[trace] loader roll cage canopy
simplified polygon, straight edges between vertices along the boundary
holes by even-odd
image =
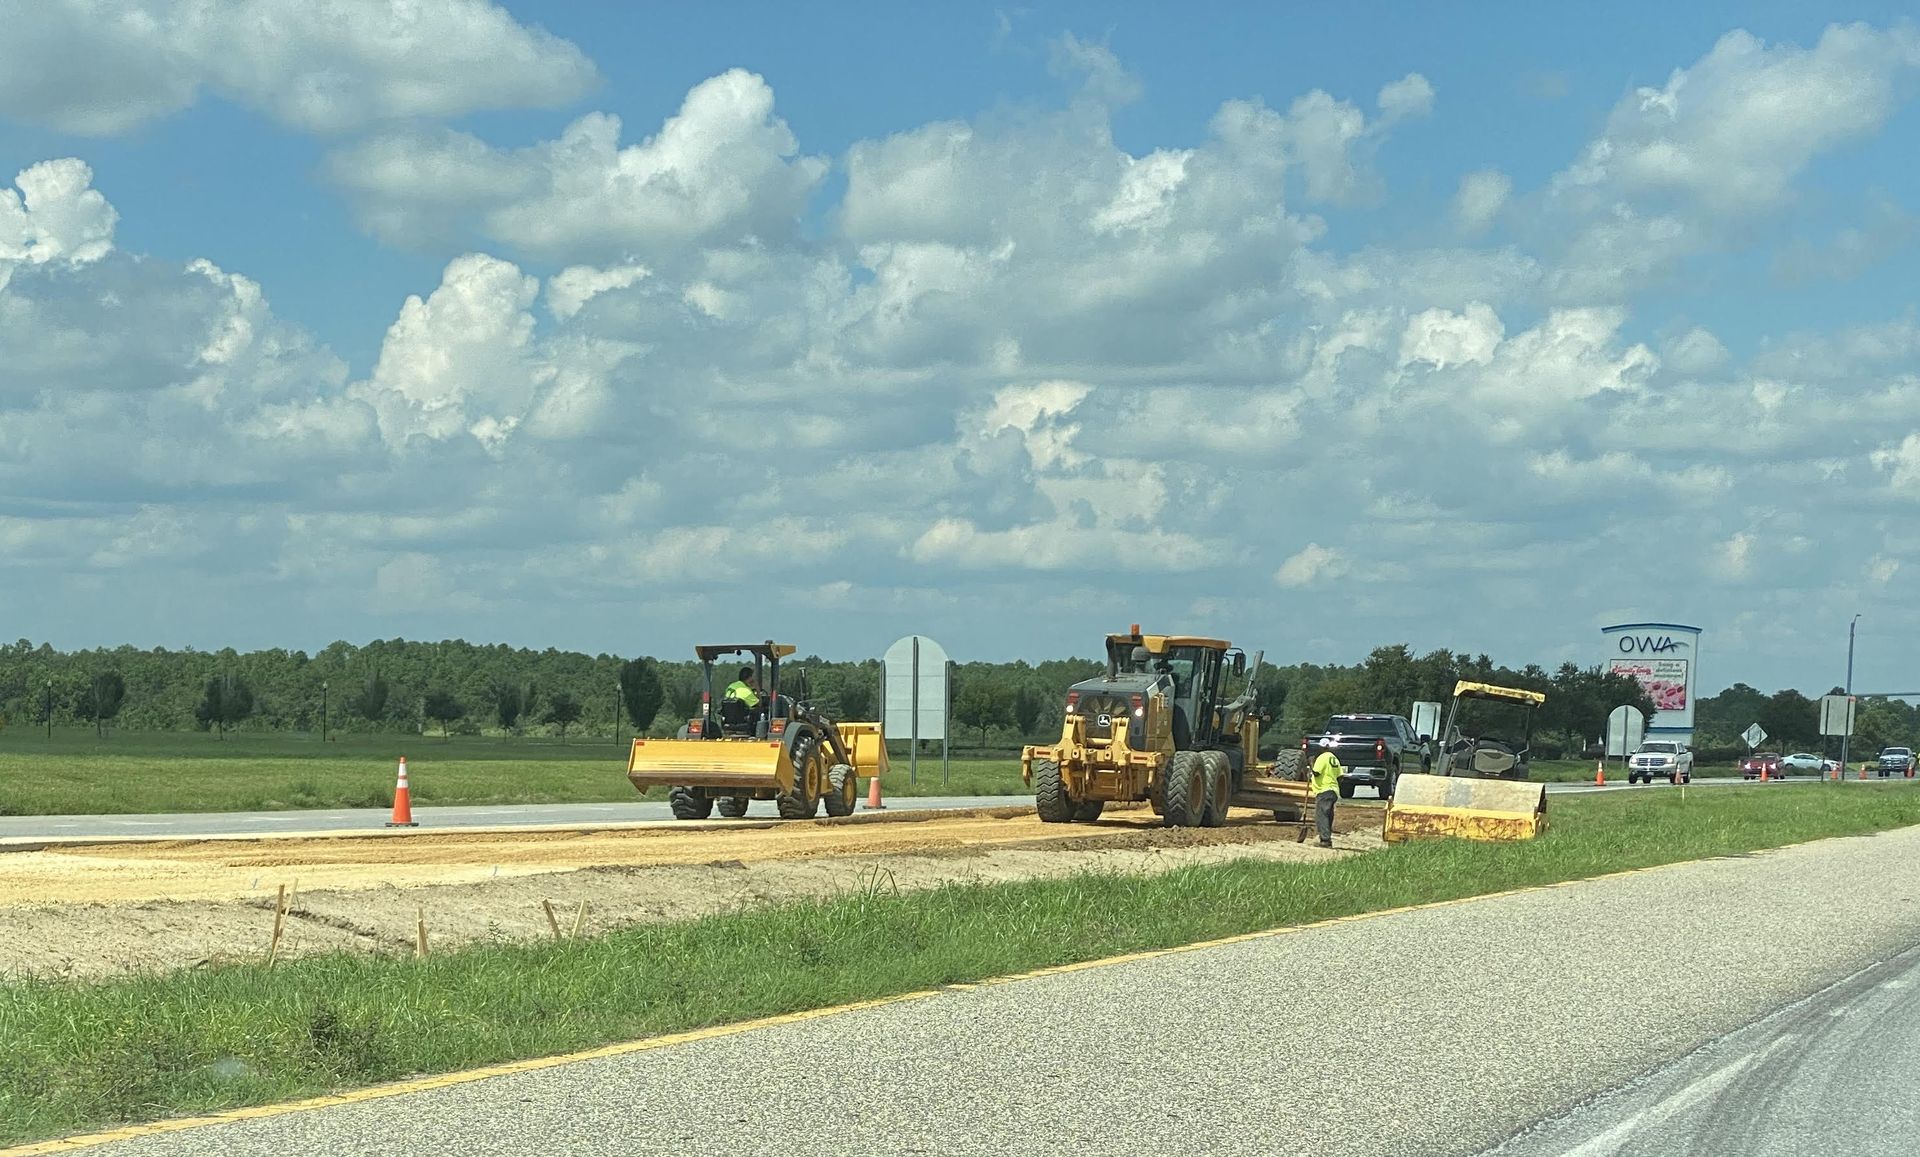
[[[1453,694],[1456,699],[1477,699],[1496,700],[1535,706],[1543,704],[1546,697],[1543,693],[1529,690],[1503,687],[1477,682],[1461,680],[1457,683]]]
[[[702,664],[703,686],[701,717],[703,723],[712,720],[716,695],[714,683],[714,662],[731,656],[752,655],[755,681],[760,685],[762,720],[787,718],[791,710],[791,697],[780,696],[780,661],[796,652],[795,646],[768,641],[754,643],[697,645],[695,651]],[[721,699],[720,726],[703,726],[698,737],[717,739],[727,735],[753,734],[759,729],[750,721],[730,720],[727,716],[727,700]],[[717,691],[724,693],[725,683]]]

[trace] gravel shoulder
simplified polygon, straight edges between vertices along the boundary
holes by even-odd
[[[104,977],[264,958],[283,884],[293,896],[276,955],[283,959],[337,951],[402,955],[411,952],[421,918],[436,949],[550,937],[546,903],[566,930],[580,917],[583,936],[641,923],[681,920],[782,901],[833,896],[877,886],[903,889],[1061,877],[1079,872],[1153,873],[1240,857],[1307,862],[1380,847],[1378,809],[1342,808],[1334,852],[1298,840],[1296,827],[1246,816],[1222,829],[1166,829],[1144,808],[1087,825],[1040,825],[1028,807],[1023,815],[971,815],[856,824],[806,823],[703,827],[694,825],[606,832],[424,833],[398,837],[181,841],[98,844],[0,855],[0,976]]]
[[[101,1157],[308,1152],[528,1154],[922,1153],[1473,1154],[1920,941],[1920,888],[1913,875],[1920,829],[1905,829],[1398,912],[1103,966],[1068,970],[711,1039],[344,1106],[243,1121],[101,1146]]]

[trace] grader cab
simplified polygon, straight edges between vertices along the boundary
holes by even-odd
[[[1026,746],[1022,753],[1023,778],[1034,789],[1037,813],[1044,822],[1096,821],[1108,802],[1148,801],[1167,826],[1222,826],[1235,805],[1298,815],[1306,785],[1270,777],[1257,760],[1260,723],[1255,706],[1253,678],[1245,653],[1224,640],[1193,636],[1143,634],[1135,623],[1129,633],[1108,635],[1105,673],[1073,685],[1067,692],[1060,739],[1055,744]],[[1223,683],[1245,675],[1247,688],[1236,699],[1223,702]]]
[[[887,762],[881,723],[835,722],[807,703],[802,681],[782,673],[782,663],[796,648],[768,641],[761,643],[696,646],[703,677],[699,716],[688,721],[674,740],[634,738],[626,775],[637,791],[666,786],[676,819],[705,819],[717,808],[723,818],[744,818],[751,800],[772,800],[781,818],[811,818],[824,806],[828,816],[851,816],[858,798],[857,778],[885,773]],[[725,687],[749,668],[754,701],[724,694]],[[716,661],[731,660],[717,673]]]

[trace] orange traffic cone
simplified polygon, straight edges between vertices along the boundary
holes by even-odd
[[[1595,785],[1600,786],[1604,786],[1606,782],[1604,771],[1604,759],[1596,762],[1596,775],[1594,781]]]
[[[882,802],[882,792],[880,776],[876,774],[870,778],[870,787],[866,807],[870,809],[884,809],[885,805]]]
[[[399,761],[393,808],[391,817],[386,826],[391,827],[418,827],[411,815],[410,796],[406,758],[402,756]]]
[[[1768,766],[1762,762],[1759,778],[1761,782],[1766,782],[1770,779]]]
[[[1859,778],[1863,781],[1867,780],[1868,776],[1868,771],[1867,764],[1863,763],[1860,768]]]

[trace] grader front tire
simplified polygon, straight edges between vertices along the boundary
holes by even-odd
[[[1068,795],[1057,761],[1042,760],[1033,763],[1033,777],[1036,811],[1042,823],[1060,823],[1071,822],[1075,817],[1076,807]]]
[[[1228,816],[1232,791],[1230,762],[1224,754],[1210,750],[1202,755],[1206,793],[1206,801],[1202,815],[1202,826],[1215,828],[1224,826]]]
[[[716,801],[719,814],[722,818],[733,819],[745,818],[749,803],[748,797],[742,796],[723,797]]]
[[[1183,751],[1174,753],[1166,771],[1166,787],[1163,820],[1166,827],[1196,827],[1202,822],[1207,802],[1207,786],[1205,765],[1198,752]]]
[[[1080,803],[1074,807],[1073,818],[1075,822],[1091,823],[1098,820],[1104,808],[1104,801],[1098,800],[1092,800]]]

